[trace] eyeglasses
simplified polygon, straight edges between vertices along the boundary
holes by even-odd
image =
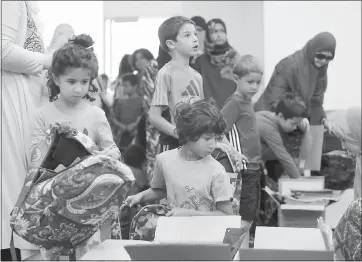
[[[335,58],[333,56],[329,56],[322,54],[316,54],[315,57],[319,60],[324,60],[331,61]]]

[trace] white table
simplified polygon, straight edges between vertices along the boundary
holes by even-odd
[[[90,261],[98,260],[102,261],[123,260],[131,260],[127,252],[124,248],[125,245],[134,244],[151,244],[153,243],[147,241],[129,240],[114,240],[110,239],[105,241],[91,250],[83,256],[80,260],[92,260]]]

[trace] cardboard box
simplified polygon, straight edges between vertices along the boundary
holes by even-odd
[[[278,227],[290,227],[313,228],[317,228],[317,219],[321,217],[325,219],[325,204],[309,203],[299,203],[295,201],[288,201],[287,204],[283,204],[278,207]],[[279,185],[278,184],[279,193],[285,196],[290,195],[292,190],[302,190],[306,189],[311,190],[324,190],[325,184],[324,177],[317,177],[304,177],[300,179],[282,178],[278,181]]]
[[[254,247],[253,249],[245,250],[241,249],[239,255],[238,259],[242,261],[247,260],[253,260],[262,261],[266,260],[271,261],[303,261],[307,260],[318,261],[332,261],[334,255],[333,251],[328,251],[321,232],[318,228],[299,228],[277,227],[256,227]]]
[[[278,209],[278,227],[286,227],[309,228],[317,228],[317,220],[320,216],[325,220],[325,205],[297,204],[293,205],[289,204],[282,204]]]

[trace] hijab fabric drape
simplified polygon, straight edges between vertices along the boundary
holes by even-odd
[[[205,53],[209,60],[216,68],[220,70],[221,76],[230,79],[234,79],[232,75],[232,70],[234,65],[240,57],[239,53],[226,41],[223,45],[217,45],[212,42],[210,38],[211,32],[216,24],[221,24],[224,28],[226,33],[227,31],[225,23],[220,19],[212,19],[207,23],[207,27],[205,39]]]
[[[330,117],[330,119],[332,126],[332,132],[339,138],[344,141],[347,146],[347,150],[355,157],[356,162],[356,166],[354,184],[354,191],[355,199],[361,196],[361,185],[362,181],[361,176],[361,160],[362,162],[361,155],[361,107],[354,107],[336,113]],[[353,146],[355,149],[352,150],[348,148],[348,145]]]

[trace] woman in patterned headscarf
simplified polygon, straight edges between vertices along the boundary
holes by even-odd
[[[335,260],[340,261],[362,261],[362,203],[362,198],[359,198],[353,201],[344,214],[338,224],[334,232],[333,237],[333,241],[335,256]]]
[[[7,1],[2,4],[2,43],[1,48],[2,52],[2,81],[1,85],[2,95],[1,103],[2,113],[2,125],[1,144],[2,152],[1,156],[2,170],[2,215],[2,244],[1,261],[11,260],[9,247],[11,235],[11,231],[9,219],[9,215],[15,205],[24,181],[28,168],[29,159],[28,155],[30,143],[31,125],[35,108],[33,95],[38,88],[41,81],[40,73],[44,69],[49,69],[52,54],[44,55],[44,48],[41,36],[42,23],[36,18],[39,11],[35,1]],[[37,248],[14,235],[15,243],[15,247],[21,249],[32,249]],[[20,255],[18,251],[18,260],[20,260]]]
[[[362,168],[361,147],[361,107],[354,107],[346,110],[343,110],[332,115],[330,121],[331,128],[331,132],[335,135],[341,140],[342,148],[346,150],[348,154],[355,158],[356,162],[355,176],[354,181],[354,193],[355,199],[361,197],[361,186],[362,182],[361,175]]]
[[[215,101],[218,108],[222,108],[226,100],[236,89],[236,84],[233,80],[232,75],[232,69],[235,63],[240,57],[239,53],[230,45],[227,39],[227,31],[225,23],[220,19],[212,19],[207,23],[204,46],[204,53],[191,61],[196,61],[190,65],[201,74],[203,78],[203,84],[204,94],[206,98],[210,97]]]

